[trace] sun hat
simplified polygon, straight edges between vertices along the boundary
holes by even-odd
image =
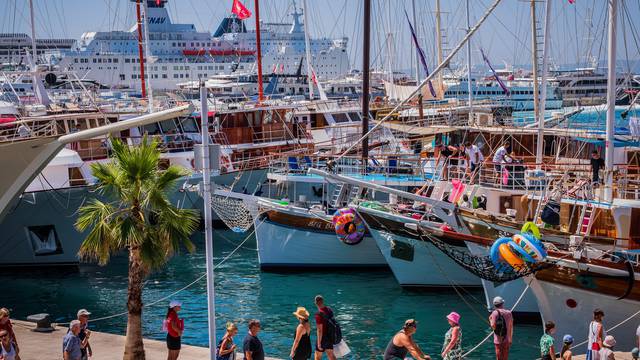
[[[77,313],[77,317],[84,316],[88,316],[92,314],[88,311],[89,310],[84,309],[79,309]]]
[[[172,300],[169,305],[169,308],[180,307],[182,306],[182,303],[180,301],[176,300]]]
[[[565,334],[563,338],[563,343],[572,344],[574,341],[573,336],[569,334]]]
[[[299,319],[308,320],[310,314],[309,313],[306,309],[305,307],[298,307],[297,310],[292,314],[295,316]]]
[[[454,323],[459,325],[460,317],[460,315],[456,312],[451,312],[450,314],[446,316],[446,318]]]
[[[614,337],[611,335],[607,335],[604,340],[603,343],[604,346],[607,347],[611,348],[615,346],[616,345],[616,341]]]
[[[503,305],[504,303],[504,299],[502,297],[498,296],[495,296],[493,300],[493,305],[496,306]]]

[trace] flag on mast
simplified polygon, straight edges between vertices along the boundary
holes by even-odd
[[[238,0],[234,0],[232,6],[232,13],[237,15],[237,17],[241,20],[247,19],[251,16],[251,12]]]
[[[427,76],[429,76],[429,72],[424,52],[420,46],[415,31],[406,11],[405,9],[405,14],[411,33],[413,42],[416,47],[416,52],[417,50],[422,65]],[[431,96],[435,98],[437,95],[435,90],[431,81],[429,81],[428,86]]]

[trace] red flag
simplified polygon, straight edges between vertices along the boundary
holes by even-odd
[[[240,20],[243,20],[248,18],[251,16],[251,12],[238,0],[234,0],[233,2],[232,9],[232,13],[237,15]]]

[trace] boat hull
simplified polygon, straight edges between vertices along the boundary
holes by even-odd
[[[480,287],[481,283],[479,278],[458,265],[432,244],[420,238],[417,234],[412,232],[404,226],[405,222],[411,222],[412,219],[367,209],[360,212],[379,248],[399,284],[404,287],[449,287],[453,286]],[[399,246],[408,247],[411,254],[410,258],[398,255],[394,249]]]
[[[347,245],[340,241],[336,235],[332,224],[315,216],[304,216],[283,211],[270,210],[258,217],[255,224],[259,263],[262,269],[333,268],[365,267],[370,268],[386,268],[387,264],[380,252],[372,237],[368,235],[359,243],[355,245]]]

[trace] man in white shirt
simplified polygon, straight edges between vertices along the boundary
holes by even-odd
[[[508,163],[510,158],[509,156],[511,152],[511,145],[509,141],[505,141],[502,146],[497,149],[493,157],[493,162],[497,173],[500,174],[502,169],[501,164]]]
[[[479,149],[477,145],[473,144],[468,140],[465,144],[465,152],[469,162],[469,170],[471,174],[471,178],[470,182],[472,185],[475,181],[476,175],[479,170],[479,168],[484,160],[484,157],[482,153]]]

